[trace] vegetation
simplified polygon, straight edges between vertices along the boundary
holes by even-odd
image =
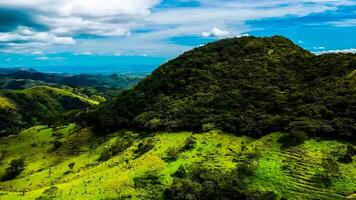
[[[116,74],[108,75],[83,74],[75,75],[61,74],[47,73],[43,73],[36,71],[32,69],[4,69],[0,71],[0,89],[9,89],[13,90],[24,89],[40,85],[53,85],[60,86],[65,85],[73,87],[85,87],[96,88],[101,90],[113,88],[119,89],[126,88],[130,88],[142,79],[143,75],[120,75]]]
[[[245,37],[221,40],[193,50],[163,65],[132,89],[113,92],[107,78],[85,75],[71,76],[39,73],[34,71],[0,70],[6,80],[6,84],[0,85],[6,87],[14,80],[28,76],[22,90],[0,90],[0,199],[155,199],[244,199],[248,200],[271,199],[351,199],[355,197],[356,181],[355,115],[356,97],[356,56],[352,54],[329,54],[317,56],[300,48],[285,38],[276,36],[268,38]],[[55,86],[69,80],[81,86]],[[105,85],[102,90],[92,85]],[[128,79],[127,86],[135,81]],[[115,98],[106,100],[116,93]],[[118,78],[113,75],[109,80]]]
[[[78,111],[82,109],[97,105],[101,103],[84,95],[78,94],[72,91],[68,87],[64,89],[46,86],[38,86],[23,90],[4,90],[0,91],[0,137],[6,136],[12,134],[17,134],[21,128],[29,127],[38,124],[46,124],[55,127],[61,126],[71,120]]]
[[[7,169],[6,167],[6,172],[2,179],[4,181],[13,179],[21,173],[24,169],[25,163],[23,158],[18,158],[20,159],[15,159],[11,161],[8,167]]]
[[[24,131],[15,137],[3,138],[0,144],[0,152],[4,152],[0,167],[0,174],[5,175],[9,168],[23,170],[16,172],[17,176],[9,180],[0,182],[1,194],[0,199],[123,199],[308,199],[344,199],[354,193],[356,186],[356,161],[352,161],[346,164],[338,161],[339,153],[346,153],[350,147],[355,148],[353,144],[332,140],[324,140],[308,139],[298,146],[284,147],[277,141],[286,134],[278,133],[272,133],[257,139],[244,136],[235,136],[217,131],[195,134],[188,132],[158,133],[143,137],[130,131],[122,131],[99,138],[87,130],[80,130],[76,125],[72,124],[55,130],[44,126],[34,127]],[[111,155],[110,159],[98,161],[102,152],[115,146],[119,147],[123,137],[131,138],[132,143],[123,148],[119,148],[119,153]],[[179,153],[175,160],[167,160],[166,157],[170,149],[177,149]],[[62,146],[55,151],[45,151],[52,148],[52,140],[58,140],[62,142]],[[191,141],[195,140],[194,147],[187,149],[183,148]],[[73,153],[72,146],[76,146],[77,153]],[[23,161],[12,161],[22,157]],[[39,145],[32,146],[33,142]]]
[[[123,92],[111,101],[104,104],[93,110],[81,114],[77,119],[78,123],[89,126],[93,126],[102,133],[109,133],[124,127],[134,129],[155,131],[160,130],[183,130],[206,131],[216,129],[238,134],[245,134],[251,136],[261,136],[274,131],[281,131],[299,133],[303,132],[312,136],[355,139],[356,125],[355,127],[356,85],[356,56],[352,54],[328,54],[317,56],[299,47],[286,38],[276,36],[266,38],[246,37],[221,40],[187,52],[175,59],[168,62],[157,69],[132,89]]]

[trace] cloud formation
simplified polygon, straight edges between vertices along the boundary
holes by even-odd
[[[202,35],[204,37],[214,37],[221,38],[228,37],[230,34],[231,33],[225,30],[222,30],[216,27],[215,27],[209,32],[203,32]]]
[[[323,12],[337,10],[339,6],[352,6],[356,4],[353,0],[302,0],[298,1],[290,0],[248,0],[244,1],[230,0],[221,1],[215,0],[198,0],[194,1],[178,0],[167,1],[155,0],[60,0],[18,0],[14,1],[0,0],[0,51],[26,53],[40,51],[44,53],[69,52],[76,53],[85,52],[114,54],[159,55],[174,55],[191,48],[195,45],[180,44],[169,42],[172,37],[208,37],[221,38],[237,36],[254,28],[247,26],[246,21],[290,16],[301,17]],[[355,26],[354,19],[346,19],[342,21],[335,21],[329,23],[334,26]]]
[[[351,49],[347,49],[333,50],[329,50],[314,52],[314,53],[318,55],[330,53],[349,53],[356,54],[356,48],[349,48]]]

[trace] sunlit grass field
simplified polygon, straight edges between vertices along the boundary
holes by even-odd
[[[170,133],[140,134],[130,131],[123,131],[104,137],[94,136],[89,129],[81,129],[73,124],[55,130],[44,126],[37,126],[23,131],[20,135],[1,139],[0,145],[1,157],[0,173],[4,174],[11,160],[24,157],[25,163],[25,170],[13,180],[0,182],[0,199],[115,199],[119,198],[138,199],[161,199],[164,190],[173,183],[173,175],[181,165],[189,171],[190,167],[194,165],[199,165],[222,172],[232,170],[238,166],[252,154],[258,155],[253,160],[255,168],[253,174],[246,179],[247,190],[272,191],[277,194],[279,198],[294,199],[344,199],[351,196],[356,190],[356,161],[346,164],[337,161],[337,155],[346,150],[347,143],[333,140],[322,140],[310,139],[301,145],[285,148],[277,140],[284,134],[280,133],[272,133],[261,138],[257,139],[241,136],[236,136],[216,131],[211,131],[207,133],[196,133],[186,132]],[[322,162],[326,159],[333,160],[337,167],[337,173],[328,187],[324,185],[315,177],[325,169]],[[108,150],[118,139],[129,137],[134,141],[127,148],[105,160],[100,160],[103,151]],[[159,183],[149,183],[143,186],[136,183],[138,179],[149,173],[153,173],[157,175]],[[173,153],[175,149],[182,149],[190,138],[194,138],[195,142],[192,148]],[[149,144],[150,148],[141,151],[143,144]],[[55,141],[61,143],[56,148]],[[169,159],[173,155],[176,159]]]

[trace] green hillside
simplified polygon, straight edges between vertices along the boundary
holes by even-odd
[[[22,127],[29,127],[38,124],[60,123],[63,118],[59,116],[68,117],[73,113],[85,108],[98,105],[100,98],[96,97],[88,97],[82,94],[78,93],[73,89],[68,87],[59,88],[46,86],[38,86],[22,90],[0,90],[0,135],[5,136],[11,134],[16,134]]]
[[[122,131],[103,137],[96,137],[87,129],[80,129],[74,125],[70,125],[61,129],[53,130],[44,126],[37,126],[24,131],[16,137],[2,139],[0,144],[1,160],[0,171],[3,178],[12,160],[22,158],[24,162],[23,169],[15,179],[0,182],[0,199],[152,199],[202,199],[206,197],[224,199],[242,198],[257,199],[342,199],[353,194],[356,187],[356,160],[346,163],[340,161],[351,150],[355,152],[355,147],[345,142],[325,141],[313,139],[307,140],[304,144],[291,147],[284,147],[278,141],[286,134],[276,133],[269,134],[258,139],[242,136],[235,136],[217,131],[195,134],[189,132],[167,133],[160,133],[145,135],[129,131]]]
[[[312,136],[318,136],[349,139],[355,139],[356,123],[354,118],[356,102],[355,76],[356,54],[328,54],[317,56],[305,50],[283,37],[276,36],[267,38],[248,37],[225,39],[191,50],[161,66],[135,87],[120,94],[113,100],[99,107],[95,110],[82,114],[77,122],[93,126],[99,131],[109,133],[123,127],[155,131],[160,130],[186,130],[205,131],[218,128],[227,132],[255,136],[261,136],[271,132],[280,131],[305,132]]]
[[[117,91],[118,96],[107,100],[90,87],[39,86],[21,90],[0,90],[0,199],[139,199],[195,200],[216,199],[268,200],[281,199],[319,200],[356,199],[356,148],[355,144],[356,122],[356,54],[326,54],[317,56],[299,47],[284,37],[276,36],[267,38],[247,37],[220,40],[189,51],[161,66],[136,86],[124,91]]]

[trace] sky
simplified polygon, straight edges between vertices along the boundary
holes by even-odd
[[[262,36],[282,35],[289,38],[297,44],[308,50],[317,54],[331,52],[356,52],[356,0],[195,0],[191,1],[187,0],[18,0],[14,1],[0,0],[0,67],[25,67],[47,72],[66,72],[73,73],[150,72],[162,64],[184,52],[201,45],[224,38],[247,36],[245,35]]]

